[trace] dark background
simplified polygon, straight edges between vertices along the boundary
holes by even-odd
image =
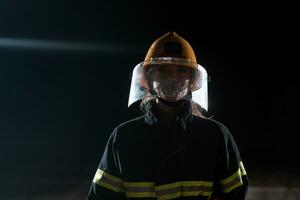
[[[155,39],[169,31],[174,31],[188,40],[195,50],[199,63],[206,68],[211,78],[209,85],[209,111],[207,115],[225,124],[231,131],[239,147],[253,187],[264,186],[291,186],[291,182],[299,185],[299,158],[298,153],[300,149],[298,114],[299,110],[297,60],[298,55],[296,14],[293,10],[283,5],[242,4],[211,5],[197,4],[187,1],[178,2],[174,1],[157,2],[139,1],[58,1],[51,0],[39,1],[30,0],[23,1],[1,0],[0,5],[0,173],[0,199],[83,199],[87,192],[101,157],[107,138],[116,125],[142,113],[137,110],[127,108],[131,72],[136,64],[142,61],[148,48]],[[266,179],[280,173],[285,181],[272,180]],[[25,45],[20,39],[26,40]]]

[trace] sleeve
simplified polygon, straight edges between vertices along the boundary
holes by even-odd
[[[248,179],[246,171],[244,166],[238,149],[234,139],[229,130],[223,125],[222,130],[223,134],[222,135],[220,144],[219,149],[219,154],[217,166],[217,183],[219,192],[218,196],[223,200],[245,200],[246,198],[248,187]]]
[[[104,152],[98,168],[92,182],[87,198],[87,200],[120,200],[127,199],[123,189],[123,182],[121,178],[121,166],[119,161],[119,157],[114,145],[116,137],[116,128],[112,134],[111,134],[109,138]]]

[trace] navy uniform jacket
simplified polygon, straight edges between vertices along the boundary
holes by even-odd
[[[194,199],[201,200],[214,199],[214,197],[219,197],[223,200],[244,200],[247,192],[248,182],[247,176],[236,144],[229,130],[222,124],[212,119],[207,119],[196,116],[192,114],[191,103],[187,101],[181,105],[176,119],[170,123],[166,123],[159,117],[154,103],[148,103],[145,110],[145,115],[139,117],[123,123],[115,128],[108,141],[105,150],[94,178],[87,199],[91,200],[152,199]]]

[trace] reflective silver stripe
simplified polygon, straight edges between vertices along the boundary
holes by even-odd
[[[240,161],[239,165],[241,170],[241,174],[244,176],[245,175],[247,175],[247,173],[244,166],[242,161]]]

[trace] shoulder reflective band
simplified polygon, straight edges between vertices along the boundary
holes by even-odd
[[[213,189],[213,182],[199,181],[181,181],[168,184],[155,186],[155,182],[126,182],[103,171],[98,169],[94,178],[93,182],[101,186],[116,192],[124,192],[128,198],[137,198],[148,197],[156,198],[160,200],[171,199],[177,198],[181,196],[196,196],[200,195],[205,196],[211,196]]]
[[[239,167],[239,168],[234,174],[227,178],[223,180],[219,181],[222,187],[222,191],[226,193],[228,193],[232,191],[234,189],[242,185],[243,185],[242,176],[243,176],[247,175],[246,171],[242,162],[240,160]]]

